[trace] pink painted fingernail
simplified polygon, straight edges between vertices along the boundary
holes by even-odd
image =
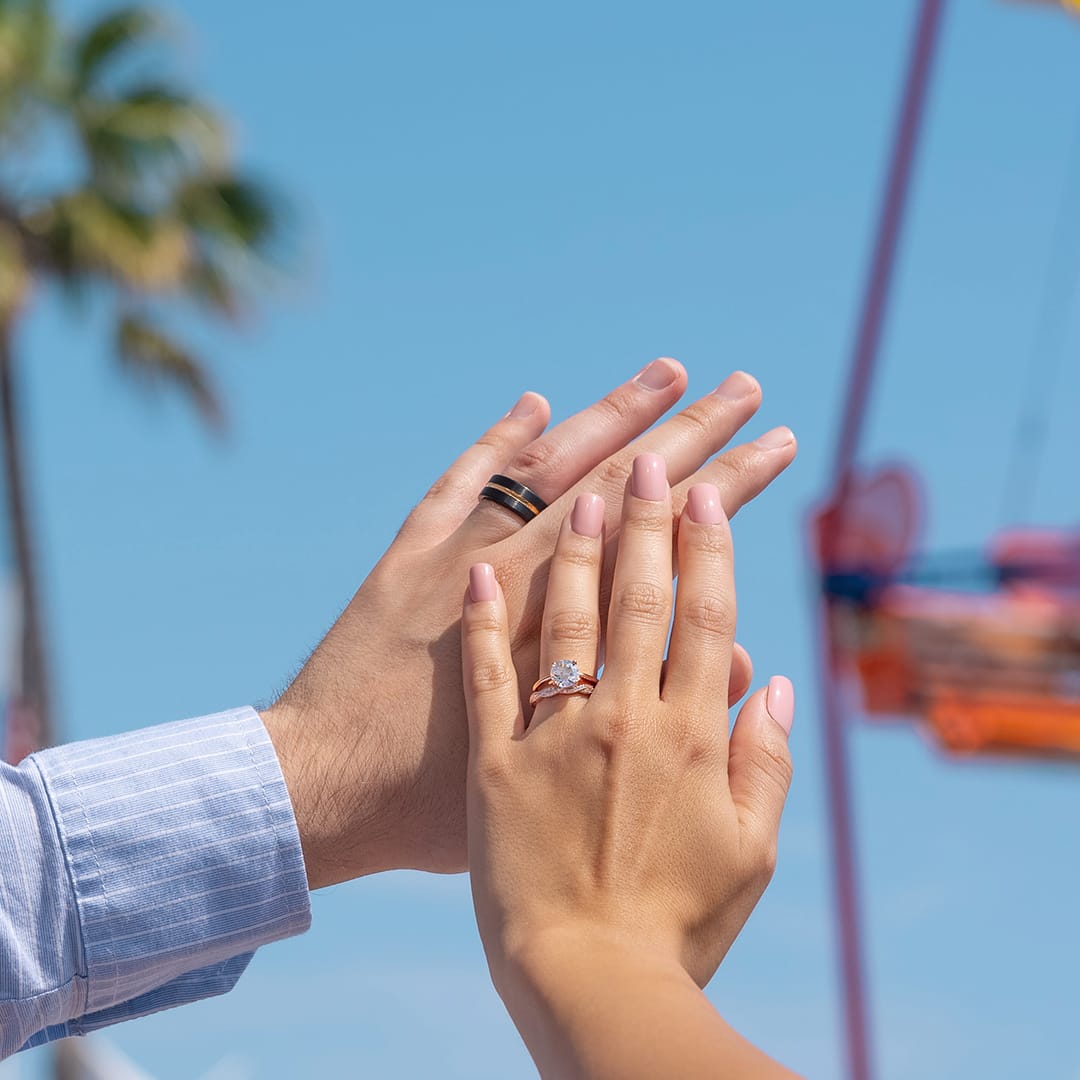
[[[731,400],[740,400],[751,394],[757,387],[757,382],[753,377],[742,371],[736,371],[730,375],[712,391],[714,395]]]
[[[579,535],[591,538],[599,538],[603,526],[605,505],[604,501],[598,494],[584,493],[577,496],[571,514],[570,522],[573,532]]]
[[[693,522],[708,525],[717,524],[723,520],[723,510],[719,491],[715,484],[707,483],[699,483],[692,486],[689,490],[687,500],[687,506],[690,518]]]
[[[631,490],[635,497],[652,501],[662,501],[666,496],[668,487],[665,461],[660,455],[649,453],[639,455],[633,460]]]
[[[524,393],[507,415],[508,418],[525,418],[534,414],[541,400],[540,396],[532,391]]]
[[[794,440],[794,435],[790,428],[784,427],[778,427],[760,436],[755,442],[758,447],[770,450],[786,447]]]
[[[478,563],[471,567],[469,573],[469,592],[472,602],[494,601],[498,595],[494,570],[490,564]]]
[[[786,733],[790,733],[793,724],[795,707],[794,690],[791,681],[783,676],[774,676],[770,679],[766,695],[766,707],[769,714],[772,718]]]
[[[679,369],[675,362],[667,358],[660,358],[653,361],[636,376],[634,381],[643,388],[654,391],[663,389],[671,385],[679,375]]]

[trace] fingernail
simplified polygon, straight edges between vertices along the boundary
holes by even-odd
[[[472,602],[494,601],[497,596],[497,586],[493,567],[489,564],[483,563],[478,563],[469,568],[469,591]]]
[[[674,361],[663,357],[652,362],[635,377],[634,381],[643,388],[654,391],[663,389],[671,385],[679,375],[679,370]]]
[[[635,497],[652,501],[662,501],[666,497],[668,485],[665,460],[659,455],[648,453],[639,455],[633,460],[631,490]]]
[[[710,483],[699,483],[692,486],[689,490],[687,500],[687,506],[690,518],[695,523],[711,525],[721,522],[723,518],[723,512],[719,490],[716,486]]]
[[[787,427],[778,427],[760,436],[755,442],[758,447],[769,450],[782,448],[790,444],[794,439],[794,433]]]
[[[766,697],[766,708],[772,719],[789,735],[793,724],[795,704],[793,686],[790,680],[783,676],[773,676],[769,681]]]
[[[541,400],[539,395],[533,392],[525,392],[506,416],[509,418],[525,418],[531,416],[536,410]]]
[[[713,391],[713,395],[732,400],[739,400],[747,396],[754,391],[757,385],[756,380],[746,373],[741,371],[736,371],[730,375]]]
[[[598,538],[602,531],[605,507],[604,500],[597,494],[585,493],[577,496],[571,514],[570,522],[572,530],[579,535],[592,538]]]

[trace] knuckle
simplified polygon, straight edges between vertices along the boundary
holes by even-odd
[[[458,476],[452,472],[448,472],[436,479],[429,489],[424,502],[436,500],[446,497],[455,497],[464,494],[464,485]]]
[[[487,748],[474,751],[473,769],[475,777],[481,788],[489,790],[500,787],[507,780],[509,773],[507,756],[501,748],[497,749],[493,746]]]
[[[696,528],[686,532],[686,541],[692,550],[713,558],[731,558],[733,554],[730,532],[723,524]]]
[[[666,619],[668,615],[668,592],[653,582],[636,581],[623,584],[613,591],[612,600],[612,614],[620,618],[632,621],[655,623]]]
[[[593,472],[591,486],[604,492],[621,494],[626,484],[629,474],[629,465],[628,460],[624,455],[620,454],[607,459],[598,466]]]
[[[747,486],[754,473],[754,460],[747,451],[745,447],[737,447],[726,452],[716,459],[715,465],[721,477],[717,482],[723,491],[725,488],[739,490]]]
[[[603,759],[608,760],[616,754],[620,746],[624,744],[637,725],[632,711],[623,707],[606,710],[595,723],[591,736],[592,742]]]
[[[609,394],[595,403],[592,408],[600,421],[612,427],[624,427],[635,418],[637,411],[635,407],[636,403],[632,396],[625,391],[617,390]]]
[[[478,660],[472,665],[469,676],[471,688],[475,694],[487,694],[504,691],[515,683],[515,673],[512,665],[502,658],[489,657]]]
[[[563,540],[557,550],[553,560],[555,565],[571,569],[581,569],[592,570],[600,564],[602,557],[602,553],[598,544],[591,541],[583,544],[579,543],[567,543]]]
[[[715,437],[715,417],[711,411],[706,408],[704,404],[699,402],[689,407],[679,414],[679,420],[691,440],[696,441],[706,439],[711,442]]]
[[[776,870],[778,854],[778,846],[775,836],[770,836],[759,845],[756,869],[756,878],[762,887],[766,886],[772,879]]]
[[[774,875],[777,863],[778,851],[777,835],[774,831],[750,818],[744,825],[741,866],[741,873],[749,889],[759,895],[765,890]]]
[[[507,447],[508,441],[505,432],[500,431],[499,428],[493,428],[486,432],[477,439],[475,445],[476,447],[490,450],[498,452],[502,452]]]
[[[703,634],[725,638],[734,636],[736,621],[736,614],[732,605],[726,598],[716,595],[701,595],[690,600],[684,605],[682,616],[687,625]]]
[[[479,607],[471,607],[465,614],[463,621],[463,631],[471,641],[482,643],[503,631],[503,624],[497,610],[493,610],[486,604]]]
[[[656,509],[658,504],[651,503],[644,505],[639,504],[631,508],[625,524],[626,530],[631,530],[646,536],[663,536],[666,542],[672,536],[673,519],[669,509]]]
[[[785,742],[774,742],[770,740],[762,743],[760,750],[764,770],[771,778],[774,784],[779,790],[781,797],[785,797],[793,777],[793,761],[789,750]]]
[[[589,644],[596,641],[598,634],[598,617],[596,613],[579,609],[567,609],[552,613],[547,628],[547,635],[553,644]]]
[[[708,703],[700,702],[689,707],[667,710],[657,736],[659,745],[689,772],[701,767],[709,767],[715,763],[717,747],[715,721],[708,714]]]
[[[557,468],[560,455],[559,444],[548,439],[539,439],[521,449],[515,457],[510,469],[510,474],[514,479],[532,486],[535,481],[535,477],[549,474]]]

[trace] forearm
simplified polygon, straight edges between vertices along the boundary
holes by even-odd
[[[590,938],[548,936],[522,950],[496,979],[505,1002],[543,1077],[591,1080],[652,1080],[660,1076],[723,1078],[729,1080],[781,1080],[795,1075],[750,1044],[725,1022],[683,968],[660,953]]]

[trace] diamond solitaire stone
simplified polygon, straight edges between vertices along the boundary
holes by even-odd
[[[564,690],[569,689],[577,685],[580,680],[579,668],[577,662],[572,660],[558,660],[552,663],[550,670],[550,676],[555,686]]]

